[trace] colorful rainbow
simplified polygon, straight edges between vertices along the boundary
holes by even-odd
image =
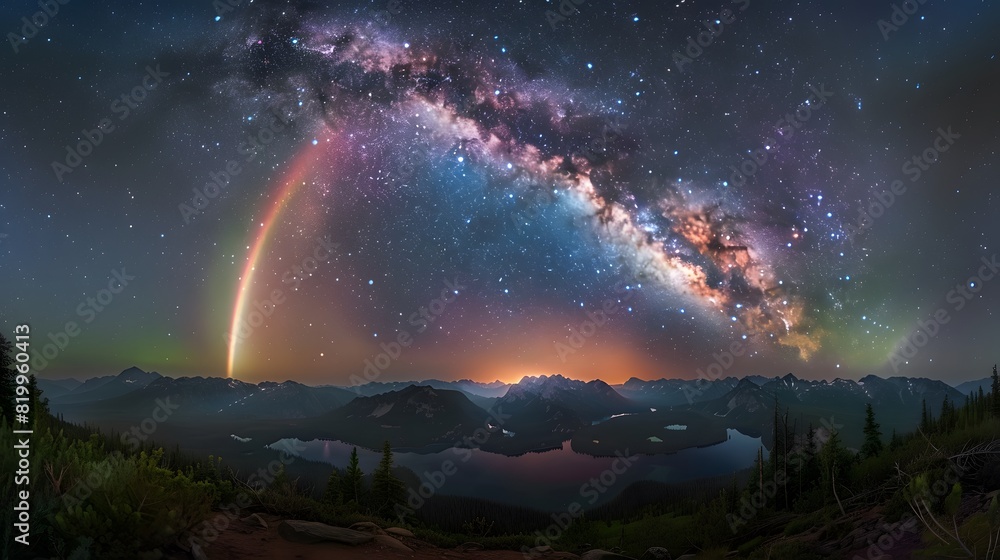
[[[242,320],[248,298],[249,289],[259,260],[275,223],[301,186],[305,183],[304,178],[316,160],[316,152],[312,149],[306,149],[295,158],[274,200],[261,223],[260,229],[252,245],[244,268],[239,280],[230,326],[227,366],[227,377],[233,377],[237,345],[239,340],[237,336],[238,326]]]

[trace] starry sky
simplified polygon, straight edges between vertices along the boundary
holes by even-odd
[[[189,0],[59,4],[56,13],[39,15],[39,3],[18,0],[0,6],[3,27],[0,182],[0,323],[32,325],[33,369],[47,378],[115,373],[133,364],[168,375],[208,375],[346,385],[353,379],[402,380],[436,378],[516,381],[525,375],[555,374],[617,383],[629,378],[692,377],[717,361],[729,376],[794,374],[807,378],[909,375],[956,381],[985,377],[993,363],[1000,284],[992,285],[1000,232],[995,184],[1000,72],[995,34],[1000,7],[983,1],[907,3],[907,13],[883,2],[767,2],[763,0],[591,1],[500,0],[496,2]]]

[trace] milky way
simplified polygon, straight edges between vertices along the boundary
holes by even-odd
[[[60,350],[52,371],[100,370],[119,360],[174,373],[225,373],[249,379],[282,377],[343,384],[404,334],[414,341],[381,372],[388,379],[435,377],[515,378],[543,372],[622,381],[630,376],[692,376],[737,342],[746,350],[726,374],[785,373],[816,377],[906,373],[939,376],[938,365],[986,359],[992,291],[987,283],[958,319],[900,370],[892,358],[920,319],[930,316],[993,250],[992,152],[997,146],[992,92],[996,61],[988,31],[997,9],[980,5],[951,10],[930,3],[887,38],[879,24],[892,8],[863,3],[828,6],[823,4],[586,2],[558,18],[559,2],[369,2],[253,1],[217,13],[214,3],[187,1],[109,7],[85,16],[67,8],[45,33],[20,45],[2,69],[13,89],[1,129],[14,147],[3,163],[11,195],[0,201],[0,256],[15,262],[4,315],[32,318],[42,331],[58,332],[115,267],[126,266],[137,280],[84,331],[91,342]],[[78,166],[55,181],[51,165],[108,113],[112,102],[134,87],[150,64],[169,73]],[[903,166],[949,126],[962,137],[914,182]],[[613,314],[568,357],[557,349],[605,307]],[[897,178],[909,188],[869,223],[859,218]],[[429,316],[426,309],[452,284],[457,298]],[[33,250],[29,238],[46,239],[47,251]],[[104,34],[89,33],[96,21],[108,21]],[[313,258],[322,242],[336,248]]]
[[[778,282],[775,259],[754,242],[760,226],[727,205],[684,194],[684,185],[672,181],[638,194],[627,171],[640,144],[623,129],[621,114],[603,110],[598,104],[576,99],[567,89],[531,83],[517,68],[488,60],[474,49],[462,49],[453,41],[417,47],[384,37],[375,27],[333,23],[315,24],[284,9],[282,15],[266,13],[252,26],[244,43],[229,49],[232,61],[247,71],[230,79],[221,86],[236,91],[266,92],[270,102],[284,107],[314,102],[317,114],[335,135],[379,120],[387,142],[406,144],[407,114],[426,115],[420,127],[438,152],[457,151],[494,175],[510,171],[504,178],[524,199],[534,188],[553,192],[535,204],[562,204],[593,218],[585,225],[598,231],[598,242],[610,244],[638,285],[645,281],[710,312],[717,311],[738,325],[749,338],[767,338],[796,348],[805,360],[821,345],[800,298]],[[272,18],[301,24],[294,30],[275,24]]]

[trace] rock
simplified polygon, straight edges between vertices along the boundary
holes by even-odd
[[[598,549],[585,552],[580,558],[582,560],[635,560],[633,558]]]
[[[401,528],[394,527],[385,529],[385,532],[390,535],[398,537],[415,538],[415,535],[411,532],[405,529]]]
[[[541,546],[537,546],[529,550],[532,556],[537,555],[542,555],[551,554],[553,550],[551,546],[543,545]]]
[[[697,556],[693,554],[686,554],[677,558],[676,560],[696,560]]]
[[[208,560],[207,556],[202,549],[197,543],[192,542],[191,551],[191,556],[196,560]]]
[[[395,538],[387,535],[376,535],[374,539],[375,544],[393,550],[409,554],[414,551]]]
[[[374,523],[370,522],[359,522],[350,526],[349,529],[352,530],[371,534],[372,535],[386,535],[386,532],[381,527]]]
[[[317,522],[297,520],[284,520],[278,526],[278,534],[286,540],[299,543],[312,544],[322,542],[334,542],[343,544],[356,545],[365,544],[373,540],[373,535],[349,529],[340,528]]]
[[[458,550],[464,552],[477,551],[484,550],[485,547],[481,544],[473,542],[467,542],[457,547]]]
[[[269,527],[266,521],[258,514],[255,513],[241,519],[242,522],[265,529]]]
[[[640,557],[640,560],[672,560],[672,556],[666,548],[660,547],[651,547],[644,552]]]

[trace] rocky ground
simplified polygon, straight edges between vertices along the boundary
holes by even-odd
[[[358,523],[349,528],[340,528],[314,522],[281,519],[274,516],[255,514],[233,525],[205,548],[190,551],[191,556],[198,560],[359,560],[404,558],[422,560],[525,560],[525,554],[517,551],[487,551],[475,543],[468,543],[454,549],[442,549],[420,540],[404,529],[392,528],[383,529],[371,523]],[[594,550],[581,555],[556,552],[543,548],[535,551],[534,558],[549,560],[571,559],[594,560],[630,560],[630,558],[606,551]],[[669,553],[664,549],[650,549],[640,560],[671,560]]]

